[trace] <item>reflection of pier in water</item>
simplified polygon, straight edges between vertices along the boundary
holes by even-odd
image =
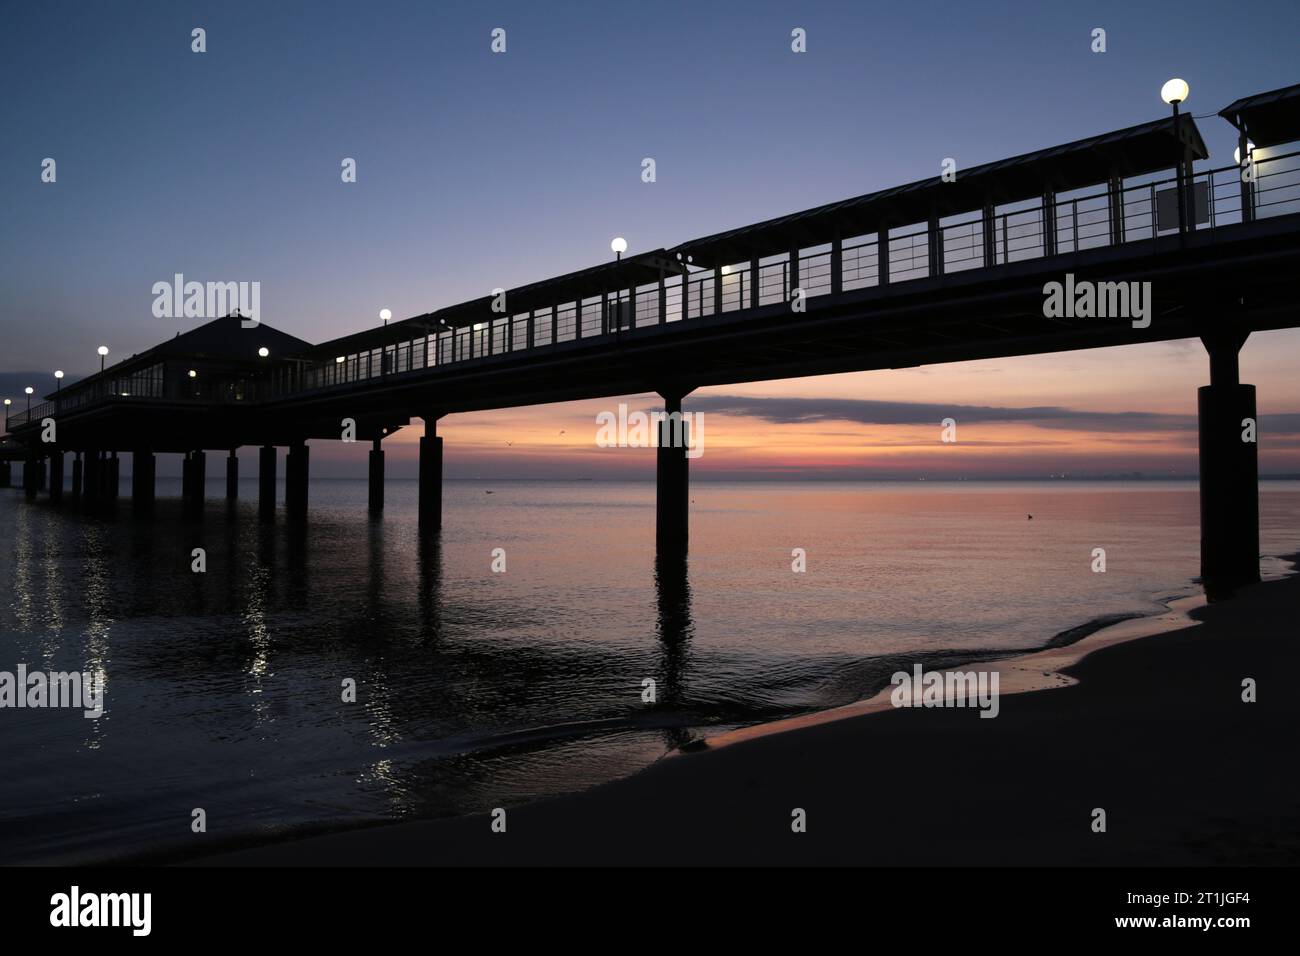
[[[660,706],[674,710],[681,709],[684,702],[685,677],[693,628],[687,558],[683,555],[666,555],[662,553],[655,560],[655,582],[658,610],[658,634],[661,658],[658,692]],[[683,728],[668,728],[664,733],[669,748],[677,749],[689,741],[691,733]]]
[[[649,611],[643,630],[658,637],[650,658],[580,641],[533,645],[511,633],[546,610],[533,604],[486,606],[447,594],[441,537],[404,534],[399,523],[360,519],[355,525],[324,519],[301,526],[222,519],[227,505],[212,503],[200,521],[179,502],[162,499],[147,520],[69,520],[58,511],[16,507],[10,602],[19,631],[41,636],[42,660],[63,652],[114,679],[148,682],[154,689],[188,687],[192,693],[234,694],[252,726],[268,729],[302,706],[284,692],[328,659],[330,674],[311,677],[319,699],[337,701],[343,676],[357,680],[359,708],[346,719],[358,719],[376,745],[419,745],[407,733],[427,710],[490,716],[486,725],[514,720],[512,689],[553,685],[555,672],[597,674],[614,695],[599,695],[560,736],[642,730],[662,734],[669,749],[686,743],[694,708],[684,693],[693,627],[685,556],[658,559],[643,591]],[[571,697],[533,694],[541,720],[560,726],[571,720]],[[76,579],[51,563],[70,553],[80,554],[84,573]],[[132,644],[109,649],[117,619],[130,622]],[[207,573],[190,573],[190,545],[207,550]],[[648,675],[656,680],[655,704],[642,703],[640,681]],[[87,722],[86,731],[95,738],[113,730],[113,722]],[[359,551],[353,546],[364,533],[367,542]],[[341,566],[335,554],[356,559]]]

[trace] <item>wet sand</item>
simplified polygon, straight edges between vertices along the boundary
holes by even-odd
[[[1157,617],[1123,622],[1072,645],[973,667],[998,669],[1001,682],[1000,716],[986,720],[974,709],[894,708],[887,694],[835,710],[721,735],[699,750],[671,755],[640,774],[574,795],[507,809],[506,833],[493,833],[490,813],[335,833],[201,858],[197,865],[673,865],[831,864],[836,865],[1032,864],[1209,865],[1300,863],[1300,773],[1294,757],[1300,702],[1291,685],[1299,663],[1300,575],[1245,588],[1233,599],[1208,606],[1194,598]],[[1258,683],[1258,703],[1242,702],[1242,681],[1249,676]],[[806,811],[807,832],[791,832],[792,811]],[[1106,833],[1092,832],[1094,808],[1106,810]]]

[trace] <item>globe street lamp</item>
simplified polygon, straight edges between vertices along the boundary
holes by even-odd
[[[1166,103],[1176,106],[1187,99],[1189,92],[1189,86],[1185,81],[1179,78],[1173,78],[1166,82],[1161,88],[1161,97]]]
[[[620,236],[613,239],[610,244],[611,250],[615,252],[617,259],[621,260],[621,255],[627,250],[628,246],[626,239]]]
[[[104,370],[105,358],[109,353],[109,347],[102,345],[98,347],[97,352],[101,359],[101,374]]]
[[[1186,190],[1184,169],[1186,151],[1181,137],[1179,105],[1186,100],[1189,94],[1189,85],[1181,78],[1174,78],[1167,81],[1161,88],[1161,99],[1172,106],[1173,114],[1173,129],[1178,151],[1178,160],[1176,168],[1177,205],[1179,233],[1186,232]]]

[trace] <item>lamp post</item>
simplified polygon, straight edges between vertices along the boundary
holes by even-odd
[[[390,360],[386,335],[381,335],[381,376],[387,375]],[[380,310],[379,315],[382,321],[384,328],[386,328],[392,314],[389,309],[384,308]]]
[[[451,360],[454,360],[454,331],[448,323],[445,317],[438,317],[438,328],[434,331],[435,353],[435,365],[441,365],[443,360],[443,351],[441,347],[441,334],[445,332],[451,332],[452,334],[447,352]],[[513,319],[509,322],[509,327],[513,330],[514,324]]]
[[[1172,106],[1174,135],[1178,152],[1178,159],[1176,167],[1176,175],[1178,226],[1180,234],[1186,232],[1187,220],[1185,175],[1184,171],[1186,151],[1181,137],[1179,105],[1187,99],[1189,92],[1188,84],[1180,78],[1169,79],[1162,87],[1161,94],[1163,101]]]
[[[1244,128],[1239,131],[1238,147],[1234,151],[1234,161],[1239,170],[1242,222],[1254,221],[1254,183],[1256,176],[1254,157],[1255,144],[1248,139]]]
[[[621,309],[622,299],[621,282],[616,296],[614,318],[615,334],[621,333],[622,323]],[[614,238],[609,246],[616,256],[616,261],[621,261],[621,256],[628,248],[626,239],[620,236]],[[608,317],[605,317],[605,324],[608,325]]]
[[[29,424],[30,417],[31,397],[34,391],[33,387],[29,386],[24,389],[27,399],[26,413],[28,421],[24,424]]]
[[[101,374],[104,370],[106,357],[109,353],[109,347],[102,345],[98,347],[97,352],[101,359]]]
[[[61,370],[55,370],[54,375],[56,379],[56,415],[61,409],[61,383],[65,373]]]

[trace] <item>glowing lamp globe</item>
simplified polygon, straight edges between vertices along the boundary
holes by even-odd
[[[1167,81],[1161,88],[1161,97],[1164,102],[1171,105],[1184,102],[1189,94],[1188,84],[1180,78],[1174,78]]]

